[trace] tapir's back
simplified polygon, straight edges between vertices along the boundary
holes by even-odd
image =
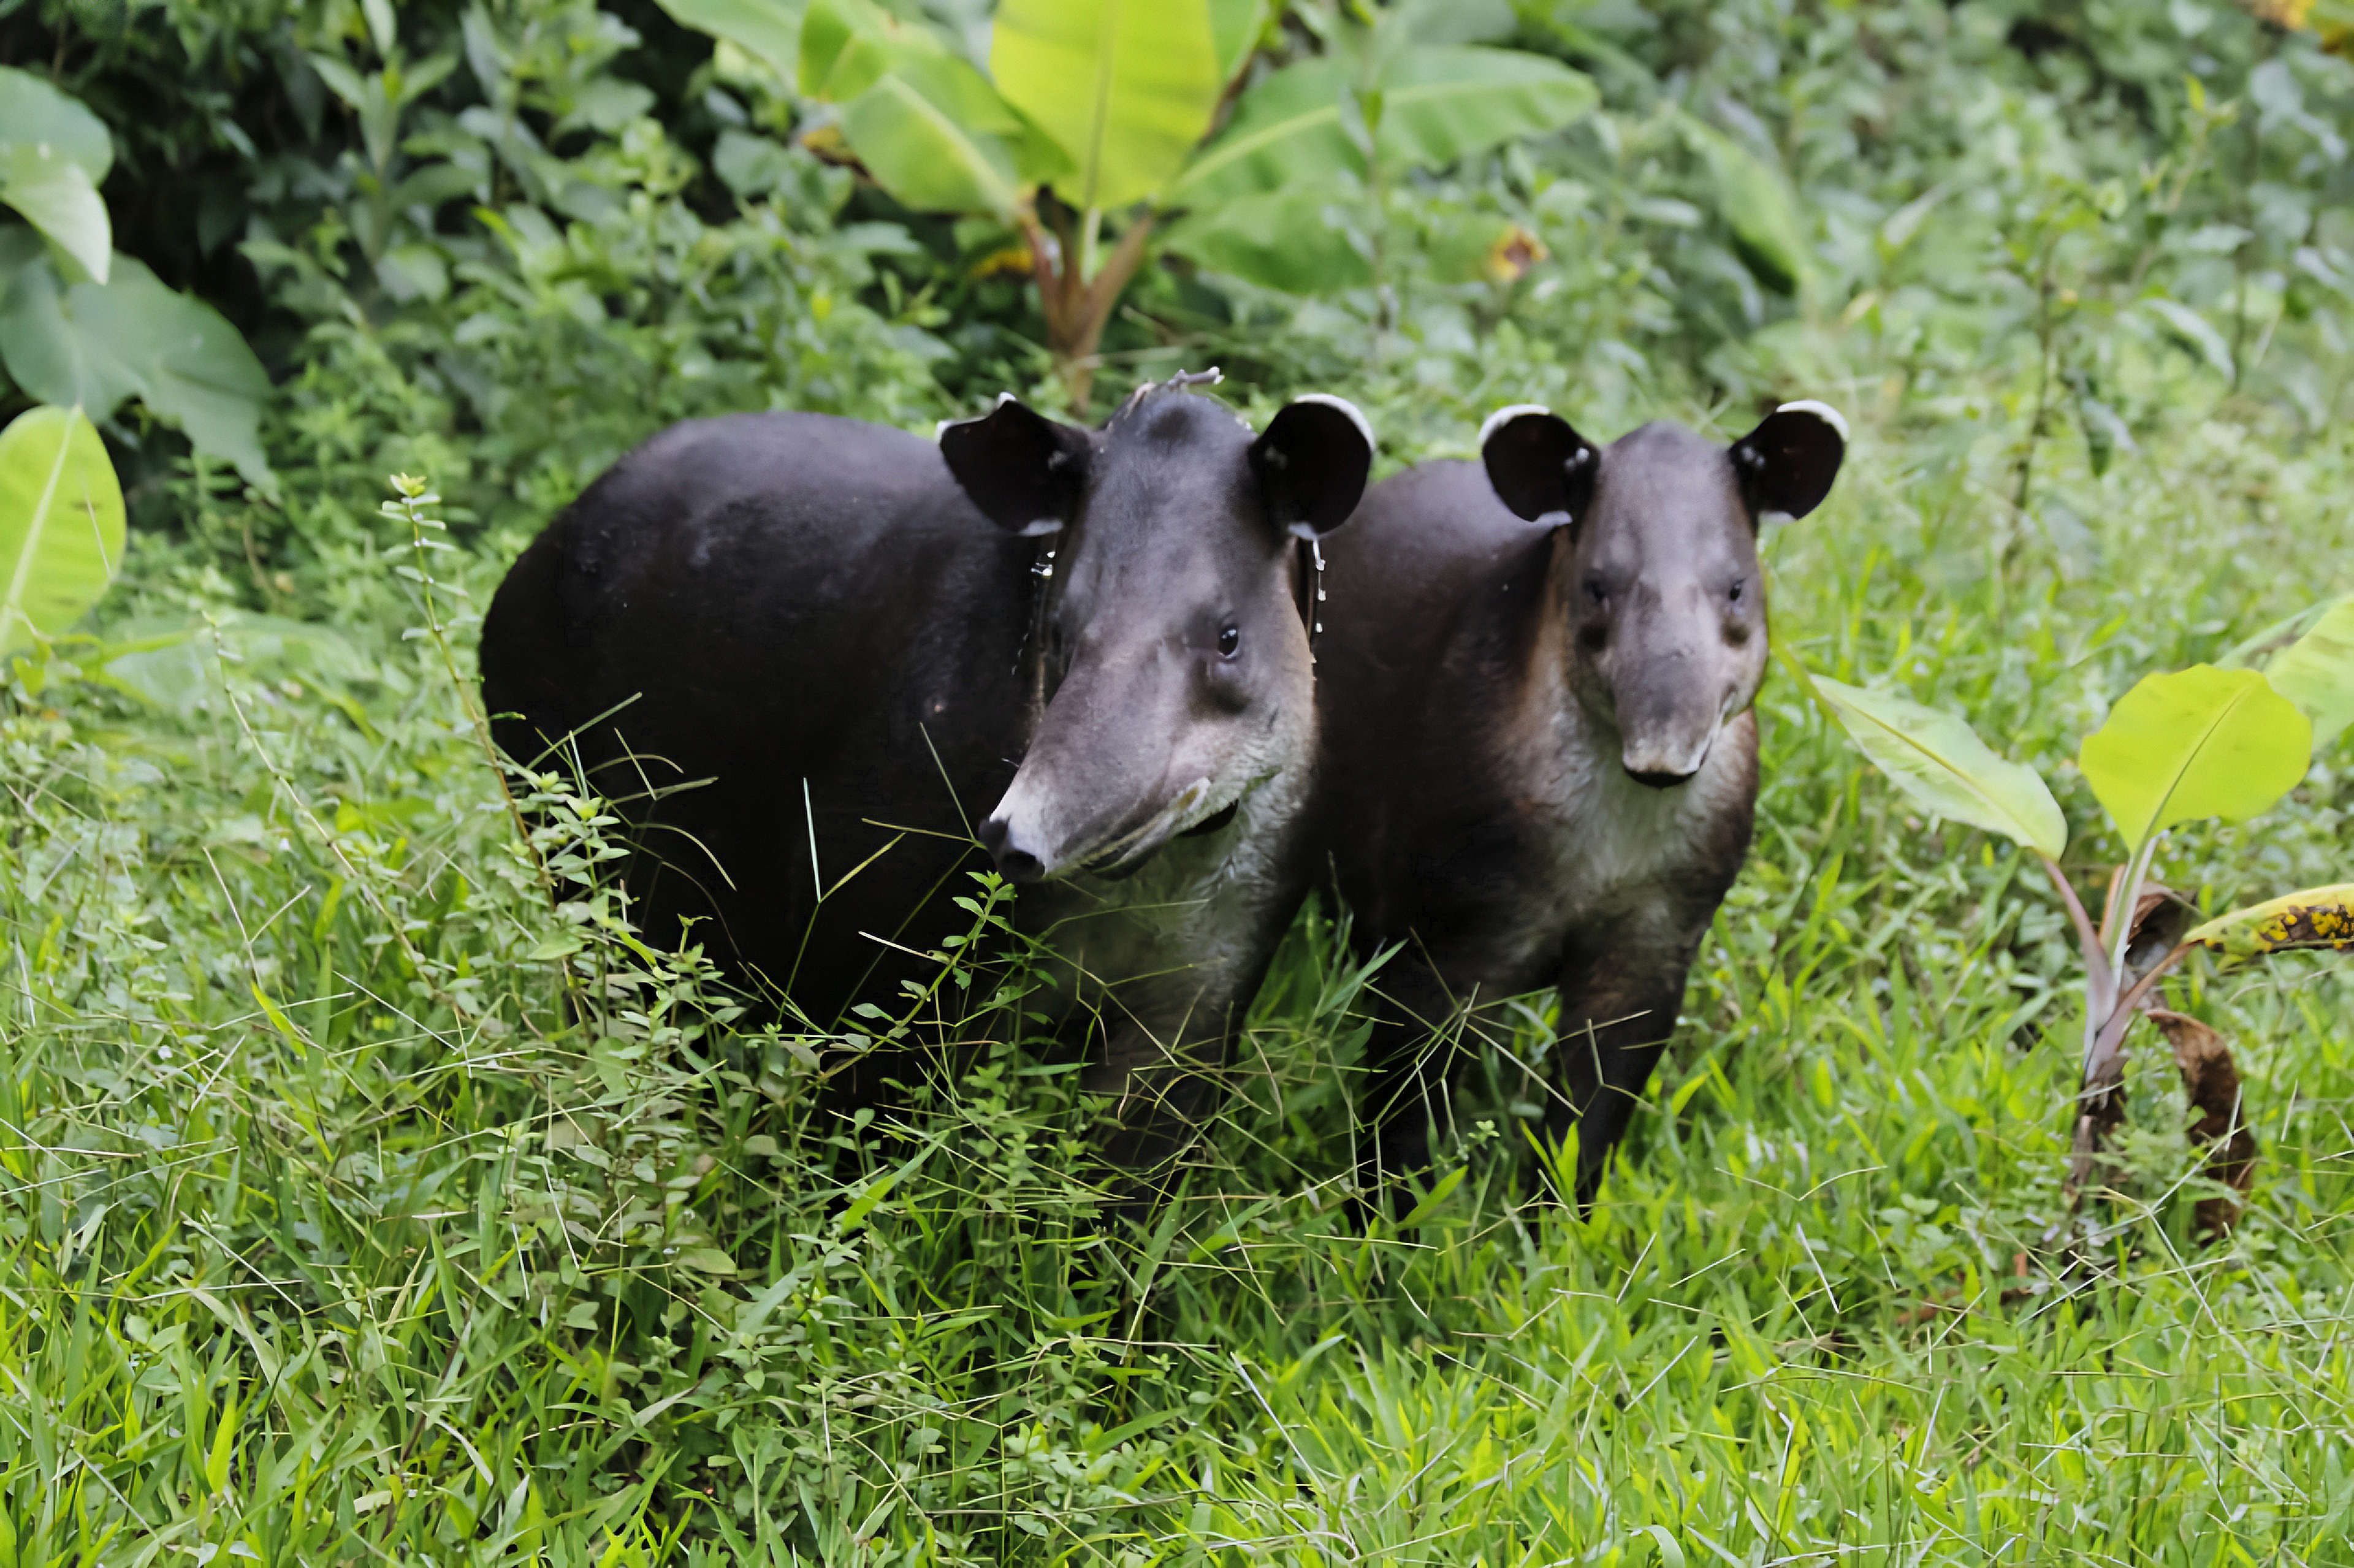
[[[858,931],[897,932],[962,854],[966,828],[1006,787],[1023,710],[1017,665],[1034,545],[1010,537],[976,511],[930,441],[885,427],[814,414],[757,414],[689,422],[662,432],[614,464],[534,542],[503,582],[483,626],[483,693],[501,747],[516,758],[579,757],[598,790],[622,803],[644,850],[631,868],[642,921],[659,942],[675,941],[681,919],[708,921],[695,937],[779,986],[819,1020],[874,986],[868,970],[883,948]],[[811,842],[829,885],[892,842],[895,829],[915,829],[817,916]]]

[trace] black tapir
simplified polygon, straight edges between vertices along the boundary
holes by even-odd
[[[1575,1198],[1585,1208],[1672,1028],[1697,945],[1746,855],[1758,778],[1753,700],[1765,671],[1768,640],[1755,535],[1764,514],[1804,515],[1825,497],[1844,455],[1844,422],[1823,404],[1787,403],[1727,450],[1672,423],[1650,423],[1600,450],[1541,407],[1503,408],[1481,430],[1483,465],[1444,461],[1413,469],[1375,486],[1332,551],[1329,590],[1332,626],[1319,652],[1323,760],[1322,845],[1362,953],[1401,945],[1379,984],[1384,999],[1368,1050],[1367,1107],[1377,1129],[1361,1172],[1361,1191],[1428,1167],[1433,1118],[1443,1121],[1451,1052],[1432,1036],[1463,1010],[1556,985],[1562,1000],[1546,1129],[1580,1128]]]
[[[1165,1157],[1190,1126],[1204,1093],[1195,1069],[1224,1049],[1312,874],[1301,812],[1315,754],[1302,550],[1351,515],[1368,476],[1373,441],[1361,415],[1336,398],[1295,400],[1258,435],[1225,407],[1184,389],[1214,373],[1141,389],[1097,432],[1047,419],[1008,396],[987,417],[942,426],[937,445],[896,429],[815,414],[746,414],[681,424],[648,440],[593,483],[519,558],[496,594],[482,636],[482,688],[500,746],[520,760],[565,746],[630,819],[635,847],[627,874],[643,930],[674,944],[684,922],[728,969],[824,1029],[862,1001],[900,1016],[942,967],[927,954],[970,921],[949,901],[967,894],[976,834],[1023,892],[1015,919],[1061,954],[1066,1020],[1102,1018],[1086,1085],[1123,1107],[1112,1158],[1133,1167]],[[839,1080],[854,1102],[917,1063],[878,1051]]]

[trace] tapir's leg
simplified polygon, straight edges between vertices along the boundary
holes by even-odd
[[[1606,1166],[1620,1139],[1675,1027],[1689,972],[1705,921],[1686,931],[1661,930],[1660,923],[1637,917],[1582,943],[1574,938],[1564,957],[1558,1038],[1554,1049],[1561,1090],[1547,1106],[1547,1131],[1558,1140],[1575,1125],[1580,1136],[1575,1198],[1582,1215],[1590,1213]]]
[[[1387,1189],[1400,1212],[1415,1202],[1408,1182],[1426,1182],[1431,1167],[1433,1133],[1453,1127],[1452,1086],[1467,1033],[1475,1020],[1465,1012],[1469,998],[1454,995],[1427,955],[1410,944],[1393,958],[1373,982],[1375,1022],[1366,1047],[1364,1081],[1358,1098],[1360,1136],[1359,1197],[1370,1208],[1379,1192]]]

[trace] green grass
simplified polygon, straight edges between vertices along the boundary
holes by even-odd
[[[2053,1248],[2073,1065],[2070,944],[2049,887],[1983,835],[1919,821],[1778,675],[1762,698],[1767,778],[1756,849],[1697,965],[1682,1032],[1591,1223],[1524,1200],[1529,1089],[1500,1055],[1466,1079],[1462,1182],[1406,1224],[1363,1236],[1345,1216],[1362,974],[1319,909],[1295,931],[1254,1016],[1225,1113],[1182,1199],[1137,1234],[1099,1223],[1070,1075],[1022,1055],[1019,969],[982,962],[947,984],[981,1001],[981,1065],[898,1118],[832,1125],[808,1110],[806,1043],[733,1030],[697,964],[634,948],[595,888],[610,824],[554,789],[539,850],[526,853],[432,640],[401,640],[407,533],[387,523],[323,597],[376,609],[326,633],[219,613],[219,631],[107,669],[163,705],[54,666],[21,677],[0,736],[7,997],[0,1005],[0,1567],[69,1563],[2338,1563],[2354,1561],[2354,1264],[2346,1237],[2354,991],[2326,959],[2184,974],[2171,992],[2234,1042],[2263,1160],[2244,1224],[2221,1245],[2191,1234],[2201,1163],[2163,1060],[2139,1054],[2120,1189],[2079,1254]],[[1922,360],[1863,319],[1753,351],[1860,416],[1850,467],[1825,511],[1768,539],[1777,638],[1810,666],[1967,710],[1999,747],[2052,777],[2079,835],[2068,862],[2087,885],[2115,855],[2067,758],[2115,694],[2354,581],[2344,533],[2354,441],[2307,439],[2159,343],[2126,339],[2108,373],[2155,421],[2103,477],[2073,433],[2042,443],[2030,512],[2009,506],[2036,380],[1997,334],[1964,366]],[[2348,751],[2342,747],[2270,818],[2179,832],[2158,872],[2211,907],[2347,875]],[[1462,446],[1484,405],[1565,375],[1538,346],[1434,395],[1418,366],[1365,369],[1358,392],[1404,458]],[[232,599],[144,535],[115,622]],[[435,569],[486,593],[510,538]],[[1603,436],[1656,411],[1632,395],[1579,414]],[[1533,1011],[1513,1054],[1547,1049]]]

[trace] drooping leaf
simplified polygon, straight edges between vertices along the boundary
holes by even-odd
[[[2264,673],[2275,691],[2296,706],[2312,722],[2314,755],[2318,756],[2354,723],[2354,595],[2333,604],[2306,632],[2265,665]]]
[[[124,508],[118,480],[96,429],[79,409],[41,406],[20,416],[0,432],[0,653],[15,652],[67,630],[106,593],[123,557]]]
[[[1861,689],[1817,674],[1805,674],[1814,693],[1871,761],[1915,802],[1939,816],[1999,833],[2056,861],[2066,846],[2066,820],[2041,779],[2031,769],[1994,754],[1963,719],[1892,694]]]
[[[1343,180],[1322,191],[1313,188],[1265,192],[1230,200],[1182,219],[1166,233],[1164,244],[1210,268],[1265,287],[1301,295],[1363,286],[1373,279],[1362,232],[1371,215],[1353,181]]]
[[[682,26],[734,44],[774,70],[781,81],[794,82],[801,52],[802,6],[789,0],[656,0],[663,9]]]
[[[1250,59],[1267,19],[1267,0],[1210,0],[1210,12],[1214,46],[1222,81],[1231,83]]]
[[[896,198],[918,210],[949,211],[984,210],[1004,218],[1012,217],[1020,199],[1012,154],[1000,140],[974,131],[919,90],[902,72],[895,71],[884,76],[843,110],[843,129],[850,145],[879,184]]]
[[[1762,285],[1784,295],[1795,295],[1808,274],[1808,248],[1806,228],[1783,175],[1723,132],[1686,116],[1682,122],[1687,135],[1707,164],[1718,214],[1732,233],[1737,256]]]
[[[1074,172],[1055,188],[1081,209],[1120,209],[1156,192],[1179,172],[1208,130],[1224,86],[1207,0],[1004,0],[995,16],[990,69],[1006,100],[1056,141],[1070,156]]]
[[[45,143],[13,142],[0,144],[0,200],[17,211],[94,279],[105,281],[111,253],[111,227],[104,204],[83,167]]]
[[[1558,130],[1594,109],[1599,95],[1588,78],[1549,58],[1524,51],[1468,46],[1405,49],[1391,61],[1381,76],[1382,108],[1376,143],[1377,156],[1393,168],[1447,165],[1502,143]]]
[[[1598,96],[1588,79],[1549,58],[1521,51],[1464,46],[1403,49],[1385,65],[1377,82],[1382,105],[1374,148],[1386,165],[1402,168],[1448,164],[1511,140],[1557,130],[1592,109]],[[1285,68],[1244,94],[1233,120],[1170,188],[1170,199],[1200,207],[1233,196],[1328,179],[1337,173],[1363,175],[1363,158],[1344,127],[1341,98],[1356,87],[1356,66],[1343,58],[1324,57]]]
[[[2354,884],[2340,884],[2303,890],[2223,915],[2190,930],[2183,940],[2212,948],[2232,958],[2254,957],[2275,952],[2309,948],[2354,949]]]
[[[1341,173],[1360,179],[1365,173],[1362,157],[1342,127],[1341,96],[1355,80],[1352,64],[1336,57],[1320,57],[1290,65],[1267,78],[1243,95],[1230,122],[1212,143],[1201,151],[1166,193],[1170,201],[1203,208],[1225,199],[1329,179]]]
[[[2242,822],[2269,808],[2298,782],[2309,765],[2313,741],[2311,722],[2254,671],[2223,671],[2202,663],[2183,671],[2145,677],[2114,706],[2106,723],[2082,744],[2079,767],[2133,851],[2168,826],[2210,817]]]
[[[921,48],[922,34],[909,39],[902,23],[868,0],[817,0],[808,8],[800,31],[797,79],[801,93],[827,101],[845,102],[867,90],[891,65],[901,44]]]
[[[0,349],[10,375],[31,395],[60,407],[80,403],[92,418],[104,418],[126,398],[136,396],[156,415],[180,427],[200,452],[231,462],[250,484],[273,493],[276,482],[259,443],[258,423],[270,384],[259,361],[233,327],[213,307],[166,288],[143,264],[118,253],[108,283],[82,282],[59,291],[54,272],[38,261],[18,270],[0,304]]]
[[[93,187],[102,185],[111,167],[113,152],[110,132],[95,113],[41,77],[18,69],[0,65],[0,143],[47,143],[58,154],[80,167]]]

